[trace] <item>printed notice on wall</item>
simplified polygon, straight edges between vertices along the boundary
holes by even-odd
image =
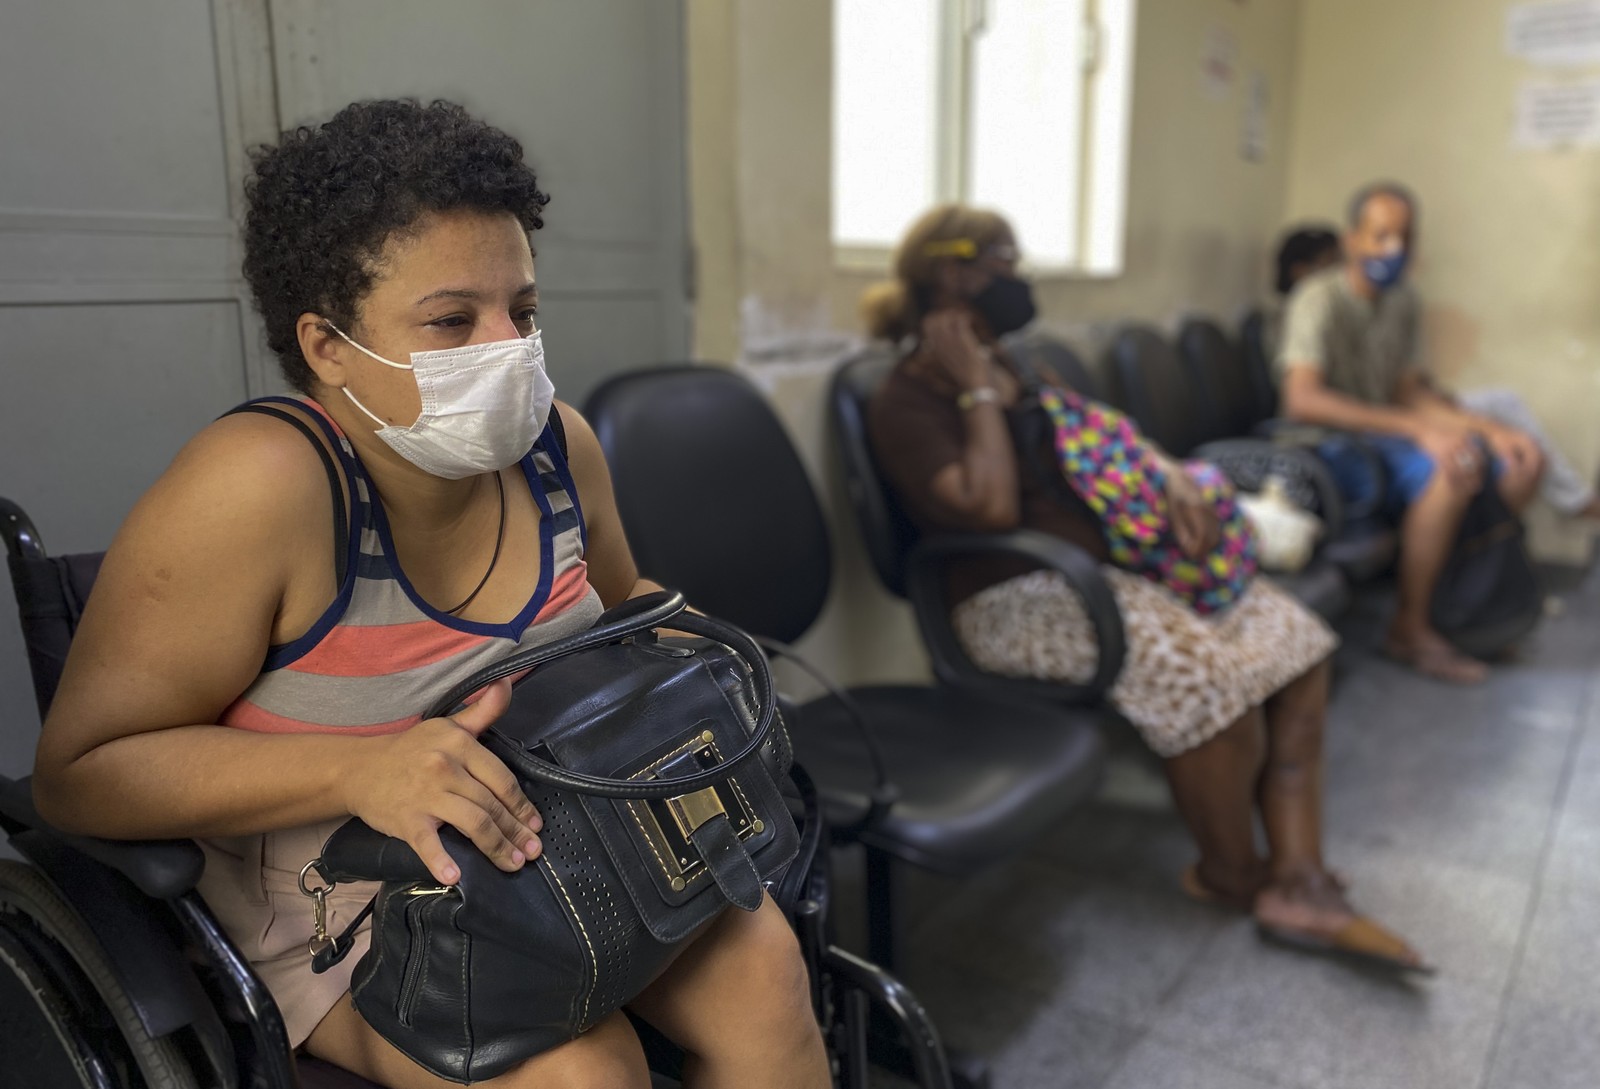
[[[1600,63],[1600,0],[1547,0],[1543,2],[1514,4],[1507,9],[1506,46],[1509,53],[1535,64],[1553,67],[1578,66]]]
[[[1266,74],[1258,69],[1250,73],[1247,81],[1241,126],[1240,154],[1246,161],[1257,162],[1265,161],[1267,154],[1269,111],[1269,88]]]
[[[1566,84],[1525,84],[1519,92],[1514,143],[1520,147],[1538,149],[1588,147],[1600,146],[1600,80]]]

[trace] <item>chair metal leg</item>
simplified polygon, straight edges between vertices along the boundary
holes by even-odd
[[[868,950],[871,961],[889,972],[898,972],[900,951],[898,877],[893,858],[884,852],[867,847],[865,851],[866,881],[866,899],[868,930]]]

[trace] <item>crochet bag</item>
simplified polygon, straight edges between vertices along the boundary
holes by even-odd
[[[1215,511],[1221,528],[1220,543],[1211,554],[1196,560],[1183,554],[1171,526],[1166,498],[1167,474],[1132,422],[1122,413],[1066,390],[1042,385],[1032,391],[1053,428],[1054,449],[1062,478],[1100,520],[1113,564],[1168,588],[1201,616],[1223,612],[1241,597],[1258,570],[1257,542],[1227,478],[1216,467],[1203,462],[1188,462],[1182,467]]]

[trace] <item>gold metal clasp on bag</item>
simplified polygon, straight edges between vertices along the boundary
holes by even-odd
[[[676,892],[681,891],[705,870],[705,863],[691,841],[691,836],[707,822],[720,816],[726,817],[738,838],[744,839],[764,832],[764,822],[755,817],[743,792],[733,777],[721,783],[685,795],[626,804],[637,820],[669,887]],[[677,756],[688,750],[701,768],[709,769],[722,762],[712,732],[705,731],[672,755]],[[639,773],[638,778],[653,777],[661,762]]]
[[[717,793],[715,787],[708,787],[691,794],[666,799],[666,804],[682,836],[687,840],[702,825],[719,815],[726,815],[727,811]]]

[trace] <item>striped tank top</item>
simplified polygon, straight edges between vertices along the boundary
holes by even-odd
[[[336,599],[309,630],[291,643],[270,647],[260,675],[219,718],[223,725],[263,733],[316,732],[367,736],[400,732],[420,721],[422,710],[446,690],[518,649],[554,641],[591,626],[604,609],[587,579],[586,534],[579,499],[559,443],[549,426],[519,466],[540,512],[540,580],[530,600],[509,623],[484,623],[460,619],[432,607],[417,594],[398,562],[386,516],[349,441],[321,407],[309,399],[265,397],[251,404],[284,404],[307,410],[329,439],[352,494],[344,578]]]

